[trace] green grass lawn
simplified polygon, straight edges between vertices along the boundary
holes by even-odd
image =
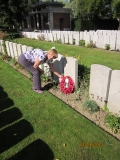
[[[0,160],[7,160],[5,159],[14,160],[74,160],[120,160],[120,143],[117,139],[113,137],[81,115],[74,110],[69,106],[52,95],[47,91],[42,94],[38,94],[32,91],[32,81],[20,73],[4,62],[0,58]],[[47,42],[45,47],[44,45],[42,49],[49,49],[52,45],[47,46]],[[59,46],[58,51],[62,45]],[[102,146],[95,146],[102,144]],[[115,61],[118,61],[117,57]],[[42,44],[39,42],[41,44],[40,49],[42,46]],[[88,55],[90,53],[85,53]],[[112,52],[110,56],[113,54]],[[118,54],[115,55],[118,56]]]
[[[77,46],[73,45],[70,45],[60,44],[52,42],[48,42],[36,40],[23,38],[17,38],[19,39],[15,39],[14,42],[29,46],[31,46],[35,48],[40,48],[44,50],[48,50],[53,46],[55,46],[57,50],[60,54],[75,57],[81,57],[79,58],[78,59],[80,65],[81,63],[89,67],[92,65],[90,64],[99,64],[104,65],[111,68],[112,69],[119,69],[120,71],[120,52],[110,51],[102,49],[92,49],[84,47]]]

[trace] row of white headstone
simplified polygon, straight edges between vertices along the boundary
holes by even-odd
[[[115,114],[120,115],[120,70],[112,70],[112,69],[102,65],[97,64],[93,64],[94,65],[91,65],[90,82],[90,86],[89,90],[90,98],[91,99],[97,102],[97,103],[100,107],[104,109],[106,107],[107,107],[109,111]]]
[[[64,75],[65,76],[70,76],[73,80],[75,84],[75,88],[77,89],[78,87],[78,60],[76,58],[70,57],[64,57],[63,55],[59,54],[58,53],[58,58],[54,60],[54,63],[53,64],[57,72]],[[35,49],[32,47],[28,46],[15,43],[7,41],[5,41],[6,48],[7,52],[8,55],[16,60],[18,60],[18,57],[21,55],[19,54],[26,52],[24,51],[29,51]],[[51,73],[49,69],[49,67],[46,63],[38,67],[42,68],[47,75],[50,75]],[[0,40],[0,52],[4,54],[5,53],[3,45],[4,41],[2,40]],[[59,83],[59,79],[58,77],[54,75],[54,80],[58,83]]]
[[[52,31],[46,32],[48,31],[32,32],[21,32],[21,35],[24,37],[35,39],[39,39],[39,37],[44,38],[45,41],[57,42],[57,41],[63,44],[69,44],[74,45],[72,44],[79,45],[80,45],[80,40],[84,40],[86,46],[92,42],[98,48],[106,49],[106,45],[108,45],[110,46],[110,50],[119,51],[120,49],[120,31],[116,30],[98,30],[96,31],[79,31]]]

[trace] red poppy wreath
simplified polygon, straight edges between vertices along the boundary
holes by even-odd
[[[60,88],[61,92],[64,92],[62,93],[67,94],[72,93],[75,87],[73,79],[69,76],[66,76],[62,77],[62,78],[60,82]]]

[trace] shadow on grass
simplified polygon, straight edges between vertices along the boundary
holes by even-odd
[[[30,123],[25,120],[22,120],[6,128],[1,131],[0,132],[0,143],[2,144],[0,148],[0,153],[4,152],[5,151],[13,146],[24,139],[32,133],[33,133],[33,129]]]
[[[1,153],[12,147],[12,146],[16,144],[28,136],[32,133],[34,132],[33,128],[29,122],[23,119],[18,122],[15,121],[18,120],[22,117],[22,113],[20,112],[18,108],[14,107],[15,108],[11,108],[14,104],[13,99],[12,101],[9,97],[8,99],[8,94],[4,91],[3,87],[0,86],[0,125],[1,129],[0,134],[0,153]],[[17,122],[13,124],[12,124],[13,122]],[[4,128],[2,130],[2,127],[6,127]],[[8,110],[3,110],[6,109]],[[10,126],[7,126],[8,125]]]
[[[0,98],[0,111],[5,110],[3,109],[11,108],[9,107],[13,106],[13,101],[9,98],[8,98],[1,100]]]
[[[0,111],[1,111],[10,107],[13,106],[13,101],[9,98],[7,93],[3,91],[3,87],[0,86]]]
[[[34,130],[30,123],[26,120],[24,119],[20,119],[22,118],[22,114],[19,109],[15,107],[11,108],[14,104],[14,101],[9,98],[7,93],[4,91],[3,87],[0,86],[0,154],[5,151],[11,148],[19,142],[19,143],[27,137],[32,133],[34,132]],[[39,160],[37,159],[44,160],[52,160],[54,159],[54,155],[52,151],[46,143],[39,139],[30,144],[22,150],[8,160],[11,160],[34,160]],[[5,128],[2,128],[3,127]]]
[[[12,123],[17,120],[21,118],[22,117],[22,113],[20,112],[18,108],[15,107],[8,110],[4,111],[3,110],[0,114],[0,128],[1,128],[11,123]]]
[[[35,141],[26,147],[18,153],[12,157],[7,160],[54,160],[54,155],[52,151],[46,143],[39,139]]]

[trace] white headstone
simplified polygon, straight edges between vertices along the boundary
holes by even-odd
[[[90,41],[93,41],[93,36],[95,32],[96,31],[89,31],[90,37]]]
[[[80,31],[80,40],[84,40],[84,32],[82,31]]]
[[[34,49],[33,47],[29,46],[27,46],[27,51],[30,51]]]
[[[68,44],[68,33],[64,34],[65,39],[65,43]]]
[[[88,46],[86,45],[90,44],[90,38],[91,40],[90,35],[90,33],[88,32],[85,33],[87,34],[84,34],[85,45]]]
[[[4,52],[5,54],[3,44],[3,40],[0,40],[1,51],[4,55]]]
[[[12,58],[15,58],[13,47],[13,42],[9,42],[9,44],[10,54]]]
[[[9,41],[5,41],[7,53],[10,57],[11,55],[9,45]]]
[[[78,32],[75,36],[75,45],[78,45],[79,47],[80,39],[80,34]]]
[[[54,42],[53,41],[53,37],[52,33],[48,33],[48,41]]]
[[[64,76],[70,76],[73,80],[75,84],[75,88],[78,89],[78,60],[76,58],[70,57],[66,57],[64,61]]]
[[[1,39],[0,42],[0,51],[2,54],[2,48]]]
[[[93,39],[93,45],[94,43],[96,47],[97,46],[98,38],[98,33],[96,32],[94,32]]]
[[[32,39],[37,39],[38,37],[37,36],[38,32],[34,31],[34,34],[32,34]],[[34,35],[34,36],[33,37],[33,35]]]
[[[99,48],[103,48],[104,46],[104,37],[102,33],[100,32],[98,36],[98,38],[96,46]]]
[[[83,34],[83,40],[86,40],[87,31],[84,31]]]
[[[31,32],[30,37],[32,39],[36,38],[35,37],[35,32]]]
[[[22,45],[21,47],[22,51],[22,53],[26,52],[27,50],[27,46],[26,45]]]
[[[112,113],[120,115],[120,70],[113,70],[112,73],[110,86],[108,100],[108,104],[107,106],[110,112],[112,112]]]
[[[104,43],[103,48],[105,49],[107,44],[110,45],[110,36],[105,34],[104,35]]]
[[[61,36],[60,32],[58,33],[57,34],[57,40],[61,42]]]
[[[112,32],[112,35],[110,37],[110,50],[116,50],[116,33],[113,34]]]
[[[68,34],[69,44],[72,44],[73,46],[73,34]]]
[[[22,45],[21,44],[17,44],[17,48],[18,54],[19,57],[22,52],[22,48],[21,50]]]
[[[13,43],[13,47],[14,57],[16,59],[18,59],[18,55],[17,48],[17,43]]]
[[[48,33],[44,33],[45,42],[46,41],[48,41]]]
[[[33,33],[30,32],[26,32],[26,34],[27,38],[31,38],[31,34]]]
[[[64,34],[61,34],[61,41],[64,45],[65,41]]]
[[[57,34],[55,33],[53,33],[53,38],[55,42],[57,39]]]
[[[90,87],[89,89],[90,99],[96,101],[96,102],[99,106],[100,107],[104,109],[104,105],[105,105],[108,99],[108,91],[110,83],[110,79],[112,70],[109,68],[105,66],[97,64],[93,64],[94,65],[91,65],[90,81]]]
[[[116,37],[116,50],[119,50],[120,52],[120,31],[118,31]]]

